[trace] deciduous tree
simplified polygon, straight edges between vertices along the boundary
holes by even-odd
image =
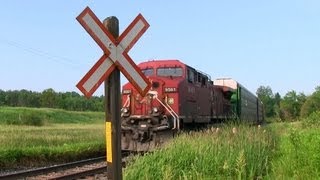
[[[301,115],[302,117],[306,117],[310,115],[312,113],[318,111],[320,111],[320,86],[319,86],[315,88],[316,91],[306,99],[305,103],[302,105],[301,110]]]
[[[271,86],[261,86],[257,89],[256,93],[258,97],[263,103],[265,111],[266,118],[267,117],[273,117],[275,115],[274,104],[275,104],[274,97],[272,90],[270,87]]]
[[[296,91],[292,90],[287,93],[286,94],[283,98],[283,99],[280,103],[280,109],[283,114],[283,118],[287,119],[285,120],[290,120],[298,118],[300,114],[301,108],[304,103],[306,100],[306,95],[303,93],[301,93],[297,94]]]

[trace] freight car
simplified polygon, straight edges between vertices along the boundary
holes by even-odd
[[[261,101],[253,94],[249,91],[246,88],[236,81],[230,78],[222,78],[214,80],[214,85],[216,86],[220,86],[224,94],[229,94],[229,96],[224,96],[227,98],[231,105],[231,110],[234,114],[234,118],[235,117],[240,120],[245,121],[261,123],[264,119],[263,105]]]
[[[178,131],[186,127],[202,125],[219,121],[233,119],[258,123],[263,120],[263,107],[261,101],[240,84],[229,78],[219,79],[212,81],[210,76],[187,65],[178,60],[154,60],[141,63],[138,66],[151,82],[152,86],[145,97],[141,97],[132,84],[128,83],[123,86],[122,91],[121,128],[121,134],[122,149],[130,151],[147,151],[165,142],[167,138],[171,137]]]

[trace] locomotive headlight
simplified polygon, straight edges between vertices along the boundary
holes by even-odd
[[[129,111],[129,109],[125,107],[124,109],[123,107],[123,113],[128,113]]]
[[[121,117],[128,117],[130,114],[129,108],[127,107],[123,107],[121,111]]]
[[[124,94],[131,94],[131,89],[125,89],[121,92]]]
[[[156,113],[159,111],[157,107],[153,107],[153,112]]]
[[[171,97],[167,99],[168,104],[174,104],[174,98]]]

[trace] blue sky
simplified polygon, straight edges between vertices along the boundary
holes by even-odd
[[[52,1],[29,0],[29,1],[10,0],[1,2],[0,11],[1,22],[0,45],[0,89],[6,90],[21,89],[41,91],[50,87],[59,92],[72,91],[80,92],[75,86],[102,54],[101,50],[93,40],[75,19],[87,5],[91,8],[101,21],[108,16],[116,16],[120,22],[120,33],[141,12],[151,26],[130,51],[129,54],[136,63],[153,59],[178,59],[189,65],[209,74],[213,79],[221,77],[230,77],[234,78],[253,92],[261,85],[270,86],[274,92],[278,92],[283,95],[291,90],[308,94],[312,93],[315,87],[320,85],[320,73],[319,69],[320,57],[320,0],[296,0],[240,1],[236,0],[220,1],[215,0],[199,1],[171,1],[167,0],[156,2],[146,0],[134,1],[92,1],[78,0],[64,1],[60,0]],[[103,89],[99,88],[95,94],[99,95],[103,94]],[[122,84],[127,81],[122,76]]]

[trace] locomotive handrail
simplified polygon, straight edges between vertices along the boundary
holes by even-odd
[[[180,129],[179,116],[178,115],[172,108],[168,103],[167,101],[167,97],[166,95],[166,100],[165,100],[167,107],[169,107],[172,113],[173,111],[174,115],[178,118],[176,118],[176,123],[177,125],[175,126],[179,127],[177,129],[179,130]]]
[[[179,119],[178,115],[174,112],[174,111],[169,105],[167,106],[164,104],[163,103],[158,97],[157,94],[158,96],[158,92],[156,91],[150,91],[147,93],[153,95],[153,99],[154,98],[170,113],[174,119],[174,127],[171,129],[176,129],[177,127],[177,119]],[[180,125],[179,127],[178,125],[178,131],[179,129]],[[167,102],[166,103],[167,105]]]
[[[130,104],[130,94],[128,94],[127,97],[126,102],[124,104],[122,109],[125,107],[127,107],[127,104]]]

